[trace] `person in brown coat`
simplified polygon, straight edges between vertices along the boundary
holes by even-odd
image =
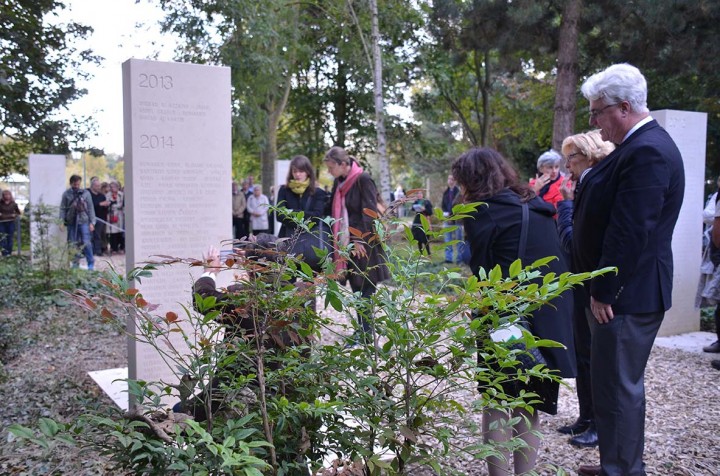
[[[356,159],[348,154],[343,148],[335,146],[326,153],[324,161],[329,173],[335,178],[326,214],[335,219],[332,229],[336,247],[335,254],[337,272],[347,271],[346,275],[353,292],[360,292],[366,304],[361,308],[357,309],[359,328],[351,338],[351,343],[366,339],[373,333],[371,297],[375,292],[377,284],[391,277],[386,263],[387,259],[381,243],[371,238],[375,236],[374,218],[363,211],[367,209],[379,214],[377,206],[377,189],[371,177],[359,165]],[[352,259],[348,262],[341,258],[338,246],[352,244]],[[350,233],[351,229],[358,230],[363,237]]]
[[[0,249],[2,256],[6,256],[12,254],[13,244],[13,240],[15,233],[15,222],[17,217],[21,215],[19,208],[12,195],[11,190],[3,190],[0,200]]]

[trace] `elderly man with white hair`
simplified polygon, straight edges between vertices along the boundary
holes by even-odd
[[[592,394],[599,440],[600,466],[582,465],[577,472],[581,475],[645,476],[643,459],[645,410],[644,373],[654,340],[666,312],[671,306],[673,267],[671,240],[683,199],[685,185],[683,164],[679,150],[667,132],[648,114],[646,80],[638,69],[628,64],[616,64],[588,78],[581,89],[589,104],[590,125],[601,130],[602,139],[616,144],[616,149],[586,174],[575,199],[575,215],[572,255],[576,273],[616,266],[618,273],[608,273],[593,279],[587,286],[586,312],[592,334],[591,357]]]

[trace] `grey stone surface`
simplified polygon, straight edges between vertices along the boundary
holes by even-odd
[[[65,155],[47,154],[30,154],[28,164],[30,187],[30,205],[44,204],[52,207],[58,214],[63,192],[70,186],[66,178],[66,159]],[[66,239],[65,232],[56,225],[50,227],[50,244],[60,247],[65,245]],[[35,259],[37,252],[38,229],[33,221],[30,230],[31,249],[32,255]]]
[[[695,309],[694,304],[699,277],[702,247],[702,212],[704,204],[704,189],[707,119],[707,113],[671,110],[658,110],[650,114],[665,128],[676,143],[682,155],[685,169],[685,195],[679,218],[674,232],[672,245],[674,257],[673,306],[666,315],[658,335],[663,336],[681,334],[699,330],[700,320],[699,310]]]
[[[143,263],[160,259],[157,254],[183,258],[199,258],[210,245],[220,248],[223,241],[232,239],[231,204],[231,101],[229,68],[131,59],[123,64],[125,155],[126,267],[130,269]],[[151,279],[144,279],[137,285],[146,301],[160,306],[154,313],[163,317],[168,311],[174,311],[183,319],[184,312],[181,306],[192,302],[192,281],[202,272],[202,268],[178,265],[159,269]],[[177,381],[173,371],[154,348],[131,339],[129,343],[129,378],[170,382]],[[177,332],[170,340],[168,348],[187,348]],[[185,330],[192,333],[189,326],[182,324]]]

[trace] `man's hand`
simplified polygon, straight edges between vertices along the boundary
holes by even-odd
[[[89,230],[91,233],[94,232],[95,227],[94,224],[90,223],[89,226]]]
[[[574,194],[576,186],[576,182],[571,181],[570,178],[567,177],[563,179],[562,184],[560,188],[560,192],[564,200],[574,200]]]
[[[609,323],[614,317],[611,305],[603,303],[598,301],[593,297],[591,297],[591,303],[590,307],[593,314],[598,323],[603,324]]]

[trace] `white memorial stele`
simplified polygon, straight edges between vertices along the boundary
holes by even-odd
[[[702,212],[704,205],[704,191],[707,119],[707,113],[671,110],[651,111],[651,116],[666,130],[678,146],[683,159],[685,175],[685,195],[673,236],[672,245],[674,264],[672,307],[666,314],[658,335],[663,336],[681,334],[699,330],[700,322],[699,311],[694,306],[699,277],[702,247]]]
[[[222,67],[131,59],[123,63],[126,259],[126,269],[130,270],[148,261],[159,261],[158,255],[199,259],[210,245],[218,247],[232,238],[231,185],[231,101],[230,68]],[[163,316],[169,311],[175,312],[182,320],[186,320],[182,306],[192,308],[192,285],[202,272],[202,267],[176,266],[162,267],[153,273],[153,277],[134,284],[148,303],[159,306],[152,314]],[[128,338],[128,379],[177,383],[176,371],[153,347]],[[188,349],[179,333],[174,333],[166,346]],[[177,400],[173,397],[163,397],[163,403],[171,405]],[[137,330],[131,319],[127,330],[132,334]],[[125,393],[125,402],[117,402],[126,409],[128,397]],[[184,330],[192,335],[192,329],[185,325]]]
[[[29,157],[28,166],[30,185],[30,211],[33,206],[43,204],[52,208],[53,217],[59,218],[59,209],[63,193],[70,186],[66,176],[66,156],[53,154],[31,154]],[[66,245],[66,233],[56,225],[52,225],[49,230],[48,245],[59,249]],[[35,261],[37,255],[37,247],[39,238],[37,225],[32,219],[32,210],[30,233],[31,255]]]

